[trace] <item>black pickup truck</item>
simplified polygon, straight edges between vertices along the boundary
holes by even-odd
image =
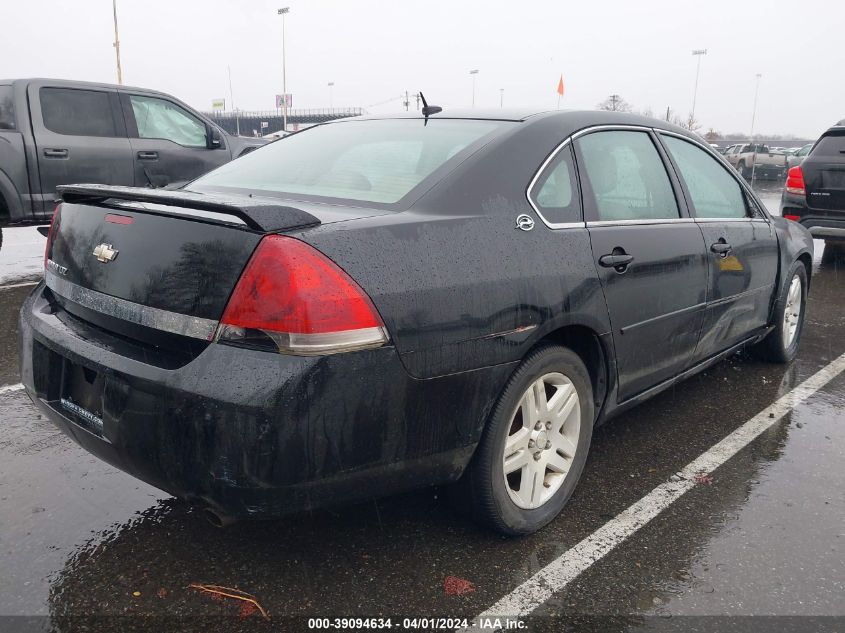
[[[265,143],[262,139],[236,137],[228,134],[202,115],[172,96],[151,90],[95,83],[41,79],[0,80],[0,226],[48,222],[55,207],[56,187],[63,184],[90,183],[151,187],[178,186]]]

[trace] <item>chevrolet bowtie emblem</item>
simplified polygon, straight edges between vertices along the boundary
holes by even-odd
[[[118,256],[118,250],[112,248],[112,245],[103,243],[97,246],[92,253],[100,262],[105,263],[113,261]]]

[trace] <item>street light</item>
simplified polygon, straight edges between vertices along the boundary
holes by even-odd
[[[118,84],[122,86],[122,73],[120,55],[120,48],[118,32],[118,24],[117,17],[116,0],[113,0],[113,14],[115,38],[113,45],[115,49],[116,56],[117,76]]]
[[[755,174],[757,146],[754,142],[754,132],[759,86],[762,74],[758,73],[755,75],[756,79],[753,108],[752,110],[751,133],[750,141],[753,147],[752,164],[751,180],[753,184]]]
[[[230,94],[230,104],[231,108],[235,111],[236,119],[236,136],[240,136],[239,125],[239,114],[234,104],[232,84],[231,71],[230,66],[227,66]]]
[[[472,77],[472,107],[475,108],[475,82],[476,76],[479,72],[478,68],[469,71],[469,73]]]
[[[333,107],[333,89],[334,85],[335,85],[333,81],[329,81],[328,84],[330,100],[330,109],[334,108]]]
[[[701,56],[706,55],[707,53],[707,49],[696,49],[692,51],[692,55],[697,57],[697,67],[693,101],[692,105],[692,109],[690,117],[691,121],[694,119],[696,104],[698,83],[699,79],[700,70]]]
[[[277,13],[282,16],[282,54],[283,60],[283,92],[282,96],[283,100],[283,131],[287,132],[287,101],[286,78],[286,68],[285,45],[285,17],[288,12],[289,14],[290,7],[282,7],[284,8],[279,8]]]

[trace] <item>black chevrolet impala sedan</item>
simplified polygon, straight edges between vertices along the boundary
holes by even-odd
[[[45,252],[45,278],[23,305],[20,321],[22,379],[31,398],[50,419],[87,450],[139,478],[204,508],[214,521],[273,515],[435,484],[454,483],[454,492],[478,520],[508,535],[533,532],[554,518],[566,504],[584,467],[594,426],[746,346],[773,362],[790,362],[797,353],[811,271],[812,241],[804,227],[769,215],[759,200],[723,159],[696,136],[661,121],[611,112],[473,112],[365,118],[323,124],[266,146],[174,191],[84,185],[63,187]]]

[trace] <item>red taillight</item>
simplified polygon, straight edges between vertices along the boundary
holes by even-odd
[[[785,219],[797,222],[800,221],[800,216],[796,215],[788,214],[784,214],[783,216]]]
[[[45,247],[44,258],[44,268],[47,269],[47,263],[49,258],[50,252],[55,235],[54,232],[59,221],[61,209],[61,204],[58,204],[55,209],[51,219],[50,229],[49,230]]]
[[[282,352],[301,354],[322,354],[377,346],[387,342],[387,337],[383,322],[369,298],[353,279],[333,262],[311,246],[290,237],[271,235],[262,239],[249,261],[228,302],[218,329],[217,340],[237,344],[260,345],[269,339]]]
[[[786,182],[786,191],[793,194],[802,195],[806,194],[804,179],[801,166],[796,166],[789,169]]]

